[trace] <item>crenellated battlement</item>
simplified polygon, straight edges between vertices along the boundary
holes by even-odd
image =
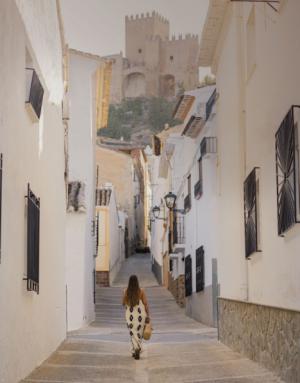
[[[170,38],[167,38],[163,41],[168,42],[174,42],[190,40],[198,41],[198,35],[196,34],[191,34],[189,33],[184,35],[180,34],[176,37],[177,36],[173,34]]]
[[[133,15],[126,16],[125,19],[126,22],[141,22],[155,19],[156,20],[164,24],[169,24],[169,20],[164,17],[160,14],[158,12],[152,11],[152,13],[147,12],[147,13],[144,14],[144,13]]]

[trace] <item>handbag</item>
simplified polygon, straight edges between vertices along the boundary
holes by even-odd
[[[151,338],[152,332],[152,328],[151,321],[147,322],[149,323],[146,323],[144,328],[143,335],[144,340],[149,340]]]

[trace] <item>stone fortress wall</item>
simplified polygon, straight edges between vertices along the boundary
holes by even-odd
[[[126,47],[125,58],[122,54],[110,56],[114,63],[113,65],[111,93],[111,103],[117,103],[121,101],[125,98],[160,96],[170,99],[176,96],[179,89],[183,87],[186,91],[197,87],[198,83],[198,66],[196,65],[199,52],[199,45],[198,36],[189,34],[184,36],[180,35],[176,39],[175,36],[170,37],[170,26],[169,21],[156,12],[132,16],[126,16],[125,20],[126,42]]]

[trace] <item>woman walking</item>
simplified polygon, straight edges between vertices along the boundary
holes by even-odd
[[[126,306],[126,318],[127,326],[129,330],[131,338],[132,348],[132,355],[135,359],[139,359],[142,346],[142,342],[143,334],[145,323],[149,321],[149,309],[147,299],[144,290],[139,287],[138,277],[135,275],[130,276],[127,289],[124,292],[123,301],[123,305]]]

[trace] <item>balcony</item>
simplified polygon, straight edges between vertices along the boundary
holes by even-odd
[[[204,137],[201,142],[200,144],[201,154],[202,157],[205,157],[206,155],[213,154],[217,153],[217,138],[215,137]]]
[[[189,194],[185,197],[184,202],[184,209],[185,213],[189,212],[191,209],[191,195]]]
[[[200,180],[195,184],[194,189],[194,195],[197,200],[200,199],[203,193],[203,185],[202,180]]]

